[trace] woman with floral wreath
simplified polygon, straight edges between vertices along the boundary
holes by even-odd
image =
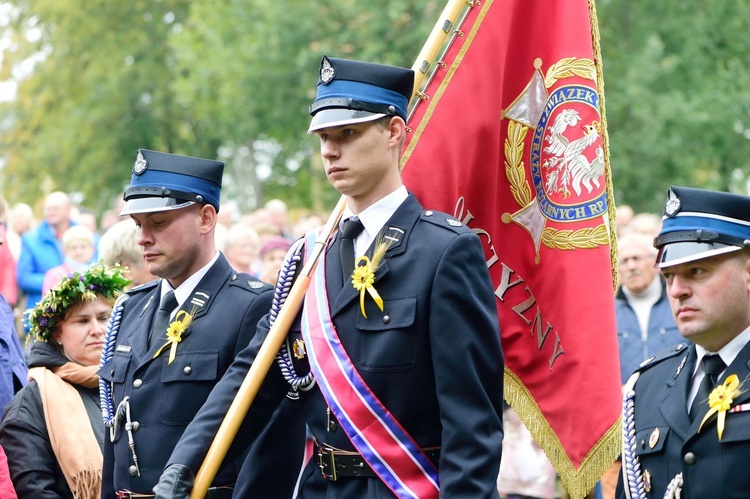
[[[104,428],[99,405],[97,372],[106,328],[115,300],[128,283],[120,267],[108,267],[97,264],[85,271],[68,274],[58,285],[51,289],[28,315],[34,340],[28,359],[30,383],[16,394],[6,408],[0,427],[0,445],[6,450],[11,477],[19,498],[98,498],[100,494]]]

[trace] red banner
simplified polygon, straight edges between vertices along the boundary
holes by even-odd
[[[505,396],[552,461],[571,497],[584,497],[620,452],[621,393],[614,309],[613,265],[610,248],[613,207],[603,103],[601,64],[593,0],[486,0],[474,4],[460,28],[461,32],[444,55],[442,64],[409,122],[410,132],[404,155],[404,181],[426,207],[451,213],[481,236],[495,289],[506,365]]]

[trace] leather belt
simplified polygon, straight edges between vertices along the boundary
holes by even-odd
[[[210,487],[205,496],[206,499],[231,499],[233,493],[234,485],[230,485],[226,486]],[[130,499],[151,498],[155,498],[155,494],[143,494],[134,492],[127,490],[121,490],[116,492],[116,497],[119,499]]]
[[[316,443],[316,449],[317,463],[323,477],[328,480],[335,481],[340,477],[375,477],[377,476],[369,465],[360,454],[356,452],[340,450],[329,446]],[[440,446],[421,449],[424,454],[438,467],[440,451]]]

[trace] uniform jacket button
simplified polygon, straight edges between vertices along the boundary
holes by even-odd
[[[191,374],[192,370],[193,369],[189,366],[185,366],[183,370],[184,374],[187,375]]]
[[[386,315],[383,318],[383,323],[385,324],[389,324],[391,319],[390,320],[390,316]]]
[[[128,469],[128,474],[133,477],[137,475],[137,469],[135,465],[131,465]]]
[[[133,432],[137,432],[139,430],[140,426],[139,422],[137,421],[133,421],[131,424],[131,428]]]
[[[143,382],[141,379],[135,379],[133,382],[133,387],[136,389],[140,388],[142,386]]]
[[[684,460],[685,464],[690,465],[692,465],[696,463],[697,459],[696,460],[696,456],[693,452],[689,452],[684,455]]]

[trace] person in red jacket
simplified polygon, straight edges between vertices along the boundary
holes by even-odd
[[[17,495],[13,486],[10,476],[8,465],[7,457],[2,447],[0,445],[0,497],[8,499],[17,499]]]

